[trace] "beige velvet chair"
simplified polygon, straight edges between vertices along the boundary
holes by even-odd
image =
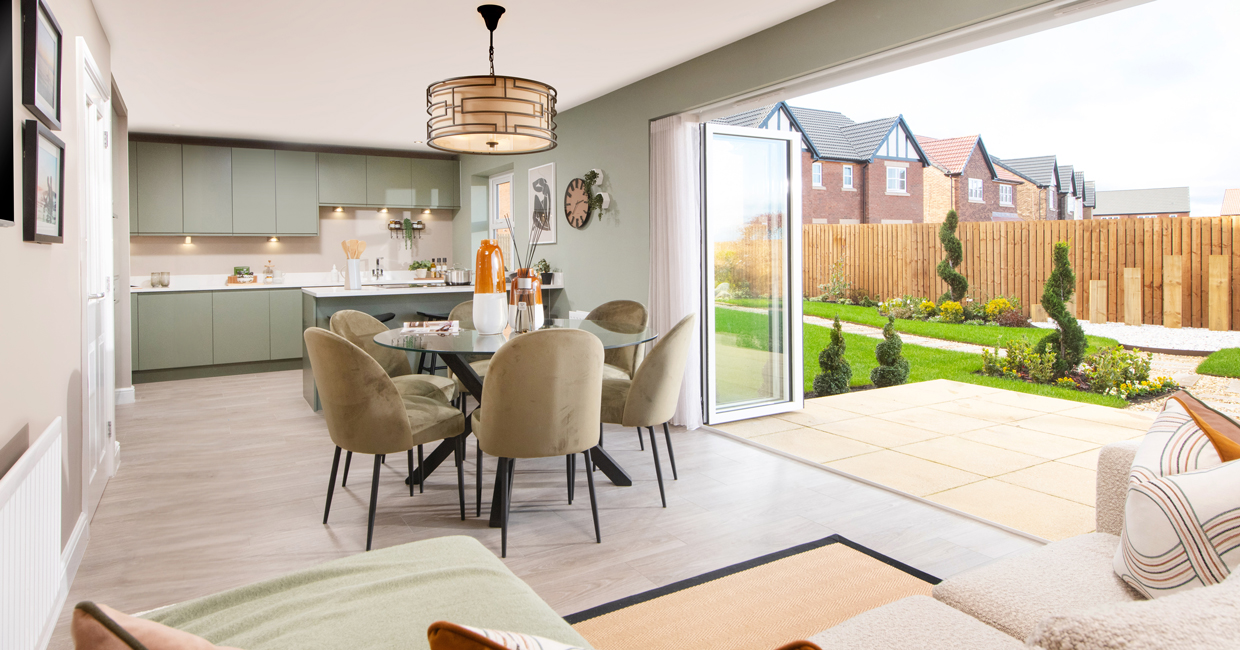
[[[602,385],[601,422],[648,429],[663,507],[667,506],[655,435],[653,426],[661,424],[664,431],[674,478],[678,479],[669,429],[667,423],[673,416],[679,396],[689,349],[695,333],[695,315],[690,313],[660,338],[637,369],[632,379],[605,379]]]
[[[429,374],[413,374],[406,352],[381,346],[374,342],[374,336],[389,329],[386,325],[368,314],[353,310],[342,310],[333,314],[330,319],[331,331],[359,347],[376,360],[394,383],[402,396],[441,397],[451,403],[458,394],[455,381],[450,378]]]
[[[599,443],[599,415],[602,380],[603,346],[598,338],[583,330],[553,329],[522,334],[503,345],[492,358],[484,383],[485,404],[471,414],[473,430],[482,451],[500,458],[496,478],[498,493],[503,502],[501,555],[506,556],[507,533],[516,459],[584,455],[586,468],[593,466],[589,451]],[[586,471],[597,542],[601,540],[592,472]]]
[[[465,518],[463,465],[464,455],[464,418],[461,412],[440,399],[400,394],[395,385],[377,361],[360,348],[343,337],[313,326],[303,333],[330,437],[336,445],[323,520],[327,524],[342,449],[375,456],[370,499],[366,550],[370,550],[373,534],[380,468],[384,455],[405,451],[408,457],[410,494],[413,495],[413,448],[422,444],[454,438],[461,517]]]
[[[586,320],[617,322],[634,325],[644,328],[648,326],[648,313],[646,307],[639,302],[628,300],[613,300],[598,306],[587,314]],[[631,346],[605,350],[604,357],[604,379],[631,379],[635,370],[640,363],[642,344]]]

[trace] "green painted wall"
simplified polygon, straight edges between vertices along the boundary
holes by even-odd
[[[523,222],[518,231],[528,228],[527,169],[549,162],[556,162],[556,207],[559,212],[566,183],[593,168],[602,168],[607,176],[603,189],[612,195],[611,208],[578,232],[558,213],[558,244],[542,247],[537,255],[566,271],[566,294],[572,309],[586,310],[611,299],[648,300],[649,262],[648,181],[648,140],[649,120],[682,112],[977,23],[1041,3],[1037,0],[836,0],[824,6],[561,113],[557,119],[558,148],[548,152],[523,156],[461,156],[462,208],[456,215],[454,258],[471,264],[478,244],[486,233],[486,176],[510,169],[515,172],[514,212]],[[892,114],[904,110],[893,105]]]

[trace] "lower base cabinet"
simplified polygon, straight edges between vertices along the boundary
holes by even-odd
[[[302,354],[302,293],[300,289],[246,289],[242,290],[133,294],[133,370],[142,371],[300,358]]]

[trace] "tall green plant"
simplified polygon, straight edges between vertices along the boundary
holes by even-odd
[[[1067,242],[1056,242],[1053,249],[1053,269],[1045,284],[1040,303],[1047,315],[1057,323],[1057,329],[1040,340],[1035,348],[1045,351],[1050,345],[1050,350],[1057,353],[1054,369],[1056,376],[1062,376],[1080,364],[1087,346],[1087,341],[1083,330],[1076,319],[1068,310],[1065,304],[1074,295],[1076,278],[1070,264],[1069,252],[1070,248]]]
[[[958,216],[955,210],[949,210],[944,221],[939,230],[939,239],[945,250],[947,257],[939,263],[936,270],[939,277],[949,285],[950,301],[961,302],[966,294],[968,286],[967,278],[956,270],[962,262],[963,256],[962,242],[956,237],[956,231],[958,227]],[[945,294],[944,299],[948,298]]]
[[[910,364],[902,355],[902,341],[894,328],[894,317],[889,316],[887,325],[883,329],[884,341],[878,344],[876,348],[876,358],[880,365],[872,370],[870,377],[873,384],[878,388],[898,385],[906,383],[910,372]]]
[[[849,392],[852,373],[851,367],[845,358],[846,345],[840,320],[837,316],[830,334],[830,345],[819,353],[819,364],[822,372],[815,377],[813,383],[815,394],[819,396],[835,395]]]

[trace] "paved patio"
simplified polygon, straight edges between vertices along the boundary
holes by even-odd
[[[715,426],[721,430],[829,467],[1053,541],[1094,531],[1095,468],[1099,447],[1112,442],[1142,437],[1155,413],[1116,409],[945,380],[933,381],[807,400],[805,410]]]

